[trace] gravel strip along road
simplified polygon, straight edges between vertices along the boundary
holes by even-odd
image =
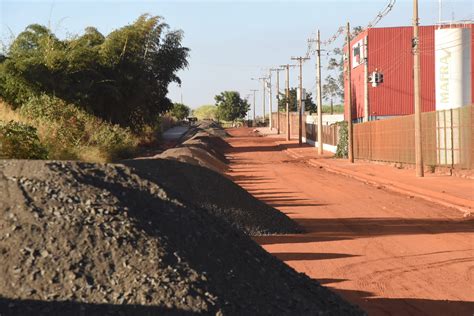
[[[280,138],[256,137],[250,129],[227,130],[233,136],[227,139],[232,146],[228,151],[228,157],[231,161],[229,175],[239,184],[256,197],[285,213],[302,226],[308,233],[298,235],[254,237],[265,249],[294,268],[330,287],[348,300],[361,306],[371,315],[461,315],[472,316],[474,312],[474,220],[463,216],[458,210],[447,208],[412,196],[395,193],[339,175],[334,174],[308,164],[304,157],[296,160],[285,153],[285,147],[297,146],[296,142],[286,143]],[[284,144],[279,147],[276,142]]]
[[[133,167],[135,172],[143,178],[159,184],[175,197],[189,205],[204,209],[214,216],[218,217],[238,229],[251,236],[298,233],[302,232],[301,228],[285,214],[257,199],[232,181],[220,174],[206,168],[176,161],[163,159],[141,159],[122,162],[128,166]]]
[[[214,122],[203,122],[193,127],[183,136],[183,143],[156,156],[151,158],[138,159],[123,161],[123,164],[134,168],[135,172],[144,178],[154,182],[165,188],[176,197],[190,205],[207,210],[211,214],[225,221],[248,234],[253,236],[262,235],[298,233],[302,232],[301,228],[286,215],[257,199],[222,174],[227,168],[229,162],[223,152],[231,147],[224,139],[229,135]]]
[[[208,212],[172,198],[163,187],[138,175],[126,166],[63,162],[25,161],[6,160],[0,163],[0,315],[81,315],[126,314],[146,315],[169,314],[177,315],[198,313],[236,315],[360,315],[364,313],[305,275],[296,272],[266,252],[247,236]]]

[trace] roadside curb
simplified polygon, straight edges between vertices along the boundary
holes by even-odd
[[[436,203],[447,207],[454,208],[462,212],[464,217],[468,217],[472,216],[472,210],[474,203],[471,201],[456,197],[448,196],[441,198],[428,190],[421,189],[417,187],[394,181],[386,180],[363,174],[342,168],[332,166],[317,159],[311,158],[307,161],[311,165],[318,168],[323,168],[329,172],[341,175],[381,188],[394,192],[400,193],[401,194],[420,198],[430,202]],[[290,149],[286,149],[287,154],[295,158],[303,158],[303,156]]]

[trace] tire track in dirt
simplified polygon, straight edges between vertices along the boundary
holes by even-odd
[[[268,252],[276,254],[291,253],[291,256],[282,257],[289,265],[331,287],[349,300],[361,306],[373,315],[471,315],[474,310],[473,261],[474,222],[463,219],[457,211],[422,200],[391,192],[343,176],[330,173],[306,163],[304,158],[294,159],[281,151],[287,146],[294,146],[294,143],[279,145],[271,138],[253,137],[241,129],[230,131],[234,137],[228,140],[233,147],[228,156],[232,159],[230,177],[237,175],[241,177],[252,176],[246,181],[235,181],[257,197],[279,209],[294,219],[308,231],[305,235],[255,238]]]

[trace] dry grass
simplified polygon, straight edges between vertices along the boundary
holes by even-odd
[[[63,143],[59,142],[57,137],[60,126],[56,122],[47,123],[43,121],[30,119],[27,117],[14,110],[7,104],[0,100],[0,121],[12,121],[24,123],[32,126],[37,129],[37,133],[41,143],[49,150],[49,159],[60,160],[78,160],[90,162],[104,163],[117,160],[119,155],[116,149],[109,149],[98,146],[86,144],[78,144],[74,146],[67,146]],[[88,122],[88,123],[85,129],[90,133],[96,133],[100,130],[97,125],[97,122]]]
[[[28,119],[22,117],[16,112],[12,109],[6,104],[2,101],[0,99],[0,120],[5,121],[13,121],[25,123],[32,123],[27,120]]]
[[[73,150],[69,149],[59,148],[55,139],[56,132],[54,124],[44,124],[30,119],[13,110],[9,105],[2,101],[0,101],[0,121],[6,121],[4,122],[12,121],[24,123],[33,126],[37,129],[38,136],[42,144],[43,144],[48,148],[50,155],[50,159],[69,160],[75,160],[79,158],[77,154]]]

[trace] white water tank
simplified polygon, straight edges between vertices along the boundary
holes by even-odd
[[[435,30],[435,73],[436,95],[436,110],[442,110],[462,107],[471,104],[471,28],[448,28]]]

